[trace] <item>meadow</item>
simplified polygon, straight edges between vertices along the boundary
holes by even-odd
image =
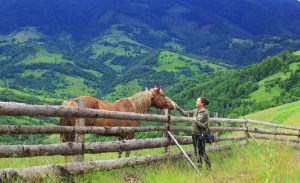
[[[201,174],[197,174],[187,162],[184,158],[176,160],[167,160],[159,162],[138,165],[133,167],[129,167],[107,171],[94,170],[83,175],[77,175],[75,179],[79,182],[108,182],[200,182],[300,182],[300,151],[290,147],[287,143],[261,140],[255,141],[250,138],[249,143],[245,146],[238,146],[234,145],[232,148],[216,152],[208,152],[210,158],[212,163],[212,171],[206,171],[205,167],[201,172]],[[270,121],[288,125],[299,126],[297,122],[300,111],[299,108],[299,101],[295,102],[257,112],[246,116],[251,119]],[[0,159],[0,168],[15,168],[35,166],[49,164],[57,164],[65,162],[65,157],[61,156],[54,156],[50,157],[21,158],[4,158]],[[100,154],[89,154],[85,156],[85,160],[98,160],[115,159],[119,155],[116,153],[104,153]],[[133,151],[132,150],[130,156],[139,156],[164,153],[164,148],[156,148],[154,149],[148,149]],[[63,178],[55,177],[49,177],[42,182],[59,182]],[[193,148],[191,144],[183,146],[185,150],[190,150]],[[171,146],[171,152],[179,152],[176,146]],[[224,135],[235,135],[236,133],[228,133]],[[66,158],[68,163],[73,158]],[[192,156],[193,161],[196,162],[195,156]],[[22,180],[17,181],[22,182]]]

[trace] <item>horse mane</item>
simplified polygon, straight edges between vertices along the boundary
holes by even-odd
[[[128,99],[133,106],[139,114],[140,113],[146,113],[149,109],[151,106],[151,98],[150,94],[148,90],[140,92],[139,92],[128,98]]]

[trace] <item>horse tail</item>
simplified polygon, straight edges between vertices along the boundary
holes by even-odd
[[[75,141],[75,133],[61,133],[60,136],[61,142],[65,143],[66,142],[71,142]],[[68,117],[61,117],[60,120],[60,126],[72,126],[71,119]],[[61,104],[64,106],[70,106],[68,101],[65,101]]]

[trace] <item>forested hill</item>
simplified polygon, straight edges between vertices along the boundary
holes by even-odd
[[[211,102],[209,108],[210,111],[218,111],[222,117],[229,116],[238,117],[253,112],[291,102],[300,100],[300,52],[284,52],[272,57],[268,57],[261,62],[233,71],[227,71],[215,73],[205,74],[198,77],[187,79],[173,86],[168,92],[171,96],[186,108],[193,108],[195,99],[199,96],[205,96],[210,99]]]
[[[0,68],[2,76],[5,76],[11,79],[3,80],[0,84],[0,100],[42,104],[60,104],[63,100],[80,95],[91,95],[107,101],[112,101],[129,96],[144,89],[143,86],[149,86],[151,87],[164,81],[169,84],[163,84],[162,86],[168,96],[186,108],[193,108],[195,99],[199,96],[205,96],[209,98],[211,102],[209,109],[211,111],[218,111],[221,116],[232,116],[236,117],[263,109],[268,108],[282,104],[300,100],[300,52],[294,52],[286,51],[274,56],[267,57],[259,63],[253,64],[237,70],[227,70],[225,67],[213,64],[205,60],[199,60],[167,51],[163,51],[153,57],[159,66],[143,66],[144,70],[137,67],[135,72],[125,72],[121,81],[109,92],[101,96],[102,86],[107,88],[110,83],[105,81],[101,87],[98,86],[102,82],[97,83],[97,75],[103,76],[96,72],[97,67],[83,68],[80,70],[72,70],[73,67],[79,69],[78,62],[70,63],[72,67],[65,71],[58,66],[49,64],[44,68],[34,68],[42,65],[22,65],[16,70],[21,71],[21,74],[14,74],[13,70],[14,66]],[[35,57],[25,60],[27,62],[39,62],[39,57],[43,57],[47,58],[49,62],[67,62],[67,60],[60,60],[60,55],[51,55],[48,59],[47,52],[41,52]]]

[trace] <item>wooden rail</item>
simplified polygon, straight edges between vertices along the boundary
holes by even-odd
[[[175,132],[180,131],[192,132],[192,127],[188,126],[171,126],[167,127],[163,126],[158,126],[136,127],[111,127],[105,126],[107,127],[85,126],[32,126],[10,125],[0,125],[0,134],[56,134],[65,133],[90,134],[107,135],[123,133],[141,132],[156,131],[167,131],[167,130]],[[254,133],[267,134],[278,135],[295,136],[299,136],[299,132],[280,131],[276,130],[271,130],[259,128],[232,127],[211,127],[211,132],[228,131],[245,131]]]
[[[78,107],[77,108],[62,106],[38,105],[31,105],[19,103],[7,102],[0,102],[0,115],[21,116],[71,117],[77,117],[79,125],[84,118],[103,118],[131,120],[138,120],[158,122],[165,122],[166,126],[128,127],[63,126],[29,126],[7,125],[0,125],[0,134],[53,134],[74,133],[82,139],[74,142],[59,144],[31,145],[0,145],[0,157],[25,157],[42,156],[65,155],[82,155],[81,161],[83,160],[83,154],[89,153],[91,154],[109,152],[115,152],[162,147],[166,147],[173,144],[168,137],[158,138],[138,139],[108,142],[98,142],[88,143],[84,142],[83,134],[92,134],[107,135],[123,133],[143,132],[154,131],[168,131],[175,132],[179,131],[192,132],[192,126],[172,126],[167,122],[193,122],[194,118],[184,117],[168,116],[168,112],[166,115],[145,114],[99,110]],[[166,153],[159,155],[152,155],[141,157],[134,157],[111,160],[99,161],[78,162],[59,165],[48,165],[36,167],[16,169],[0,169],[0,183],[17,175],[24,178],[41,177],[47,175],[62,175],[62,172],[68,172],[74,174],[95,168],[106,170],[127,166],[131,166],[146,162],[152,162],[162,160],[168,158],[178,158],[182,156],[180,153],[173,154],[166,148]],[[212,132],[229,131],[242,131],[246,134],[242,136],[216,137],[216,142],[225,141],[238,141],[247,140],[251,138],[255,140],[257,139],[281,141],[285,141],[291,143],[300,143],[300,128],[248,119],[210,118],[210,121],[216,123],[239,123],[244,124],[244,127],[221,127],[216,125],[210,128]],[[191,144],[193,138],[185,136],[177,136],[176,139],[180,144]],[[247,124],[254,124],[275,127],[277,130],[264,129],[250,126]],[[211,150],[219,150],[231,146],[227,145],[216,146],[214,145],[207,148]],[[284,138],[278,136],[291,136],[298,137],[298,139]],[[269,136],[255,135],[252,135],[252,133],[259,134],[265,134]],[[280,131],[279,128],[286,129],[290,131]],[[293,147],[299,148],[298,145],[292,144]],[[241,142],[237,144],[245,144],[245,142]],[[191,155],[192,151],[187,153]],[[297,130],[296,132],[289,130]],[[270,135],[276,136],[272,138]]]
[[[45,105],[32,105],[20,103],[10,102],[0,102],[0,115],[21,116],[37,116],[60,117],[67,117],[90,118],[102,118],[134,120],[154,121],[159,122],[181,122],[185,121],[189,122],[193,122],[194,119],[190,117],[178,117],[170,116],[170,120],[167,115],[146,114],[142,114],[130,112],[122,112],[114,111],[100,110],[84,108],[76,108],[63,106]],[[294,127],[271,123],[256,120],[246,119],[239,119],[217,118],[210,118],[210,121],[214,122],[235,123],[242,123],[257,124],[266,126],[270,126],[280,128],[290,129],[299,131],[300,129],[299,127]]]
[[[182,157],[182,153],[165,153],[163,154],[150,155],[139,157],[135,157],[123,158],[111,160],[91,161],[77,162],[64,164],[54,165],[49,165],[39,166],[27,168],[12,168],[0,169],[0,182],[3,181],[10,180],[16,177],[19,177],[24,179],[33,181],[42,179],[42,178],[54,176],[65,176],[65,171],[72,175],[77,174],[95,169],[104,170],[108,170],[130,166],[138,165],[139,164],[146,163],[155,162],[167,159],[177,159]],[[207,151],[217,151],[227,149],[233,146],[238,146],[245,145],[245,141],[240,143],[216,146],[207,148]],[[190,156],[195,152],[189,151],[186,153]]]
[[[169,138],[165,137],[163,138],[158,138],[138,139],[118,141],[108,142],[101,142],[83,143],[71,142],[59,144],[33,145],[0,145],[0,158],[13,157],[25,157],[42,156],[65,155],[88,154],[92,154],[108,152],[116,152],[134,150],[155,148],[164,147],[170,144]],[[240,140],[244,140],[246,136],[235,136],[231,137],[220,137],[216,138],[216,142],[223,141]],[[176,139],[180,144],[192,144],[192,138],[188,136],[177,136]],[[174,146],[174,141],[170,143]]]

